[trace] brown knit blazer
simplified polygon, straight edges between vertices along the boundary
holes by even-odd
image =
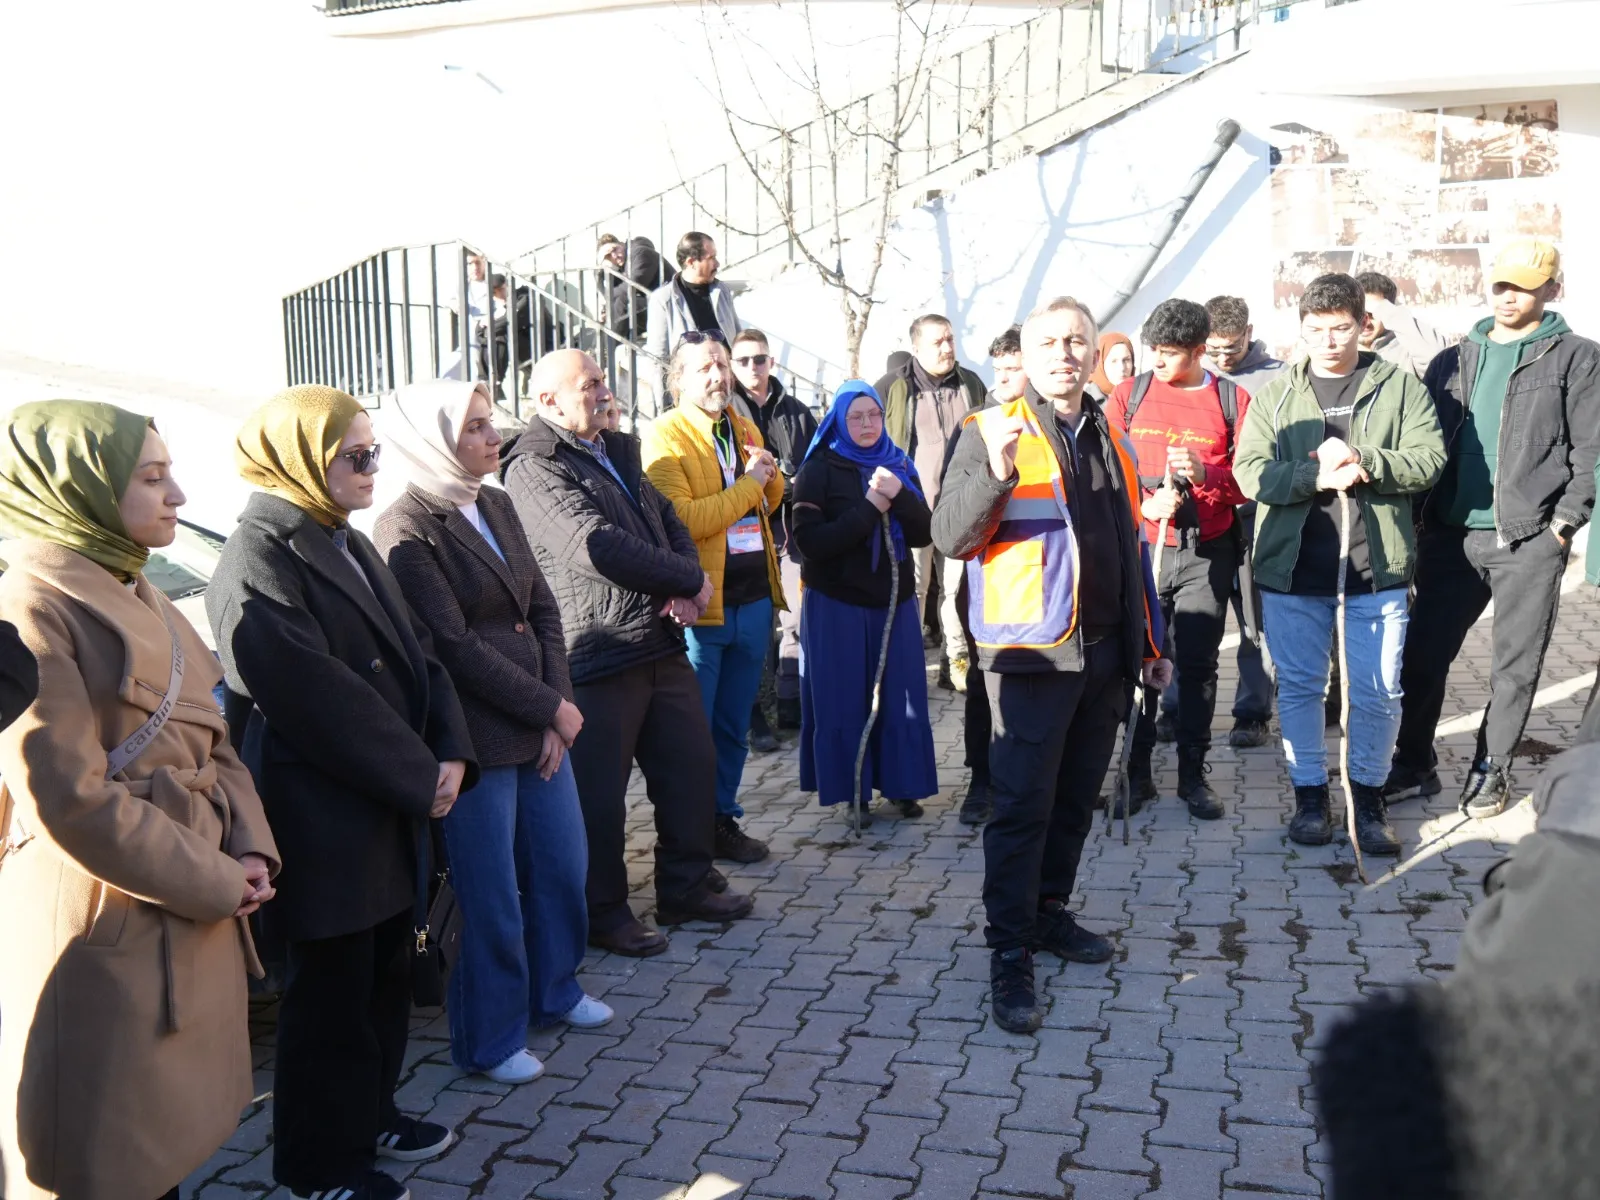
[[[431,631],[437,655],[455,683],[481,768],[516,765],[538,759],[544,735],[562,699],[574,699],[558,604],[537,563],[511,500],[502,490],[485,485],[479,494],[478,511],[505,555],[503,561],[455,505],[412,486],[380,516],[373,537],[412,608]]]

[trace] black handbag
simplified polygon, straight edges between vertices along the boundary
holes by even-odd
[[[445,1003],[447,978],[458,954],[462,928],[462,916],[451,884],[447,864],[434,873],[431,828],[426,820],[418,825],[417,846],[417,886],[414,911],[414,939],[411,952],[412,1000],[418,1007],[439,1007]]]

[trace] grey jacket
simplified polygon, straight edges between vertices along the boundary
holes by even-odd
[[[1233,372],[1222,372],[1208,357],[1207,364],[1209,369],[1224,376],[1242,388],[1253,398],[1259,395],[1266,386],[1287,368],[1287,364],[1273,356],[1267,349],[1265,343],[1258,339],[1252,342],[1244,358]]]
[[[1411,309],[1379,300],[1371,306],[1372,312],[1386,327],[1370,348],[1381,357],[1410,372],[1419,378],[1423,378],[1433,358],[1452,345],[1452,340],[1418,317]]]
[[[1595,501],[1597,452],[1600,448],[1600,344],[1567,332],[1559,332],[1530,344],[1507,386],[1500,426],[1494,489],[1495,527],[1501,541],[1512,544],[1533,537],[1559,521],[1575,530],[1589,521]],[[1453,449],[1469,408],[1482,350],[1467,338],[1435,358],[1423,379],[1436,405],[1448,455]],[[1424,525],[1431,514],[1432,493],[1422,507]]]
[[[660,361],[661,382],[664,396],[665,366],[683,333],[696,328],[677,278],[651,292],[648,303],[645,340],[645,350]],[[711,284],[710,295],[718,323],[730,346],[740,327],[735,310],[732,291],[720,280]]]

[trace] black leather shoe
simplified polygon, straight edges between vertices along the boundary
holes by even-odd
[[[1469,772],[1462,798],[1462,809],[1467,815],[1476,819],[1487,819],[1498,815],[1504,811],[1510,799],[1511,785],[1508,762],[1495,758],[1489,758]]]
[[[618,955],[643,958],[657,955],[666,951],[670,943],[666,936],[635,918],[613,930],[605,931],[591,931],[588,938],[589,945]]]
[[[1387,857],[1400,855],[1401,843],[1387,819],[1385,806],[1380,788],[1351,781],[1354,795],[1357,841],[1362,852],[1367,855]]]
[[[730,816],[717,815],[716,819],[714,841],[714,857],[746,864],[762,861],[768,856],[768,848],[766,844],[745,834],[739,826],[737,820]]]
[[[1150,755],[1134,752],[1129,759],[1129,790],[1132,815],[1137,815],[1147,804],[1154,803],[1159,797],[1159,792],[1153,780]],[[1116,807],[1113,816],[1119,819],[1123,816],[1120,804],[1115,804],[1114,794],[1109,801]]]
[[[730,891],[718,893],[703,884],[686,896],[674,899],[658,899],[657,922],[662,925],[677,925],[692,921],[727,922],[744,918],[751,912],[753,904],[751,897]]]
[[[764,713],[758,705],[752,712],[751,726],[747,738],[749,749],[754,752],[772,752],[780,749],[780,743],[770,728]]]
[[[922,817],[925,811],[922,805],[917,800],[891,800],[890,803],[894,805],[903,819],[914,819]]]
[[[1418,770],[1396,761],[1392,766],[1382,792],[1386,804],[1439,794],[1443,789],[1436,769]]]
[[[1253,718],[1238,718],[1229,734],[1229,744],[1236,748],[1254,748],[1266,745],[1270,737],[1269,722]]]
[[[1178,747],[1178,762],[1179,772],[1178,795],[1186,804],[1191,815],[1200,820],[1216,820],[1224,816],[1224,808],[1220,799],[1208,785],[1205,778],[1208,768],[1206,760],[1206,748],[1192,745]]]
[[[991,818],[993,809],[988,785],[975,782],[970,784],[957,818],[961,824],[969,826],[979,826],[985,823]]]
[[[1288,826],[1288,835],[1291,841],[1306,845],[1327,845],[1333,838],[1331,806],[1328,784],[1295,787],[1296,810]]]
[[[1063,901],[1058,898],[1052,898],[1042,902],[1036,917],[1036,935],[1038,948],[1054,954],[1065,961],[1091,964],[1109,961],[1115,950],[1115,944],[1108,938],[1092,933],[1079,925]]]
[[[1036,999],[1032,953],[1026,947],[993,952],[991,958],[991,1004],[995,1021],[1004,1030],[1014,1033],[1033,1033],[1040,1027],[1044,1014]]]

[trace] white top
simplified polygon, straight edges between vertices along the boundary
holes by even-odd
[[[483,519],[477,503],[473,503],[458,506],[459,510],[463,516],[480,534],[499,557],[504,561],[506,556],[497,542],[491,530]]]

